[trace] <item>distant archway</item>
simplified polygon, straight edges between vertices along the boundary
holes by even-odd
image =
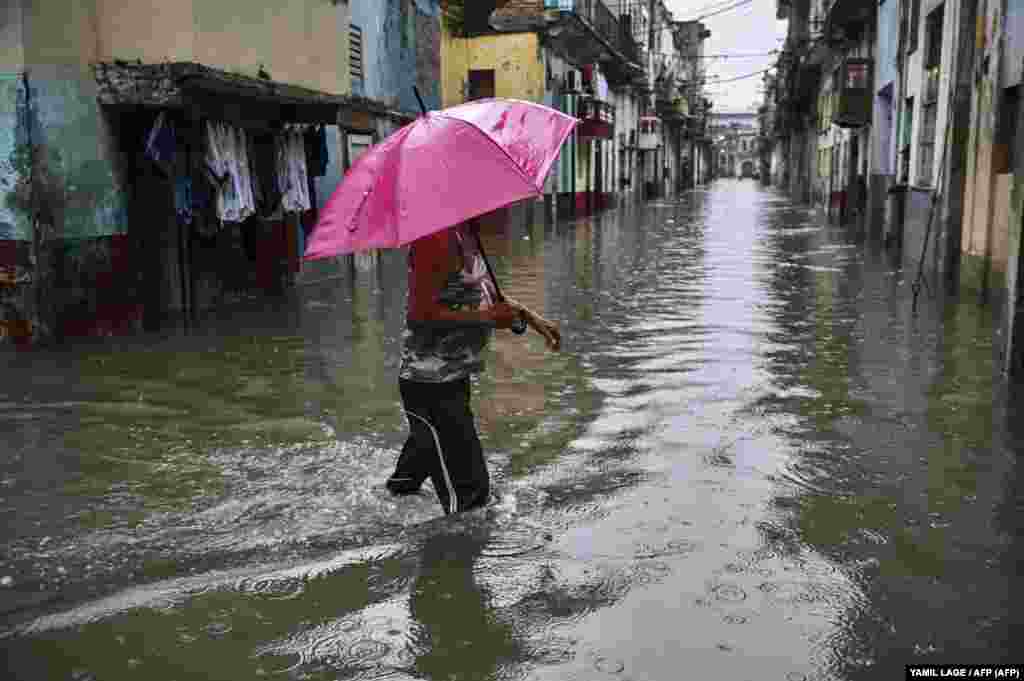
[[[749,160],[742,161],[741,170],[742,177],[747,178],[753,177],[754,171],[754,165],[753,161]]]

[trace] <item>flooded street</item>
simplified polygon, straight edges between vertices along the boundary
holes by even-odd
[[[473,401],[500,504],[446,521],[432,496],[393,499],[382,488],[406,433],[396,384],[405,295],[405,254],[392,251],[346,275],[304,285],[285,296],[219,311],[188,332],[79,344],[72,348],[2,355],[0,489],[0,646],[10,678],[86,680],[413,679],[658,680],[688,678],[805,680],[902,678],[905,663],[1018,663],[1024,589],[1024,481],[1017,458],[1024,433],[1022,411],[1001,381],[993,342],[996,321],[974,302],[941,303],[924,295],[911,315],[911,273],[782,196],[750,181],[719,180],[707,190],[565,223],[487,236],[503,290],[562,325],[563,350],[550,354],[539,337],[498,333]]]

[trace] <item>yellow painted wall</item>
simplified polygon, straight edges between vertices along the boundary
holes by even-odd
[[[972,177],[974,187],[971,205],[972,209],[967,225],[967,247],[966,252],[971,255],[982,256],[988,255],[990,245],[988,241],[988,228],[990,219],[991,181],[992,144],[990,140],[981,142],[976,148],[976,167],[982,171]]]
[[[220,0],[213,2],[198,0],[88,0],[81,4],[94,6],[90,26],[95,38],[95,51],[100,60],[139,59],[146,63],[192,61],[227,71],[255,77],[261,65],[269,72],[273,80],[335,94],[350,92],[348,57],[348,4],[317,0],[295,0],[283,3],[278,0]],[[49,3],[62,6],[65,17],[70,3]]]
[[[444,33],[442,40],[442,63],[443,73],[442,96],[444,106],[451,106],[464,101],[463,88],[470,70],[484,70],[493,69],[495,73],[495,97],[514,98],[540,102],[544,95],[545,74],[537,35],[533,33],[522,33],[466,38],[456,38]]]

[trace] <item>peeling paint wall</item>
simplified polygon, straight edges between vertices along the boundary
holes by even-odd
[[[536,33],[510,33],[469,38],[446,37],[443,43],[444,93],[446,107],[465,100],[468,90],[468,71],[473,70],[495,70],[495,96],[541,102],[544,98],[546,77],[543,57]]]
[[[95,83],[88,65],[97,52],[91,4],[36,2],[5,8],[3,36],[21,38],[21,46],[6,46],[0,89],[0,115],[5,130],[0,135],[0,264],[4,268],[0,294],[2,328],[0,336],[23,341],[39,341],[61,336],[67,311],[81,306],[95,310],[96,298],[89,285],[116,260],[114,240],[127,231],[126,197],[117,172],[117,161],[111,151],[108,124],[96,101]]]
[[[418,86],[428,109],[441,108],[440,65],[440,13],[438,0],[350,0],[351,23],[362,29],[364,71],[363,76],[362,95],[398,110],[417,113],[420,109],[413,90],[414,85]]]

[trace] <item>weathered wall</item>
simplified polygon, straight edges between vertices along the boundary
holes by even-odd
[[[419,106],[413,91],[414,84],[419,87],[426,106],[431,109],[441,108],[441,94],[439,84],[440,14],[437,0],[350,0],[351,22],[362,29],[364,69],[363,96],[406,112],[419,112]]]
[[[2,319],[6,320],[3,336],[10,336],[12,319],[20,325],[19,335],[37,340],[60,335],[63,314],[80,302],[95,309],[95,297],[83,301],[74,298],[84,280],[101,271],[110,271],[114,236],[123,234],[127,228],[125,196],[116,173],[117,158],[111,153],[108,123],[97,105],[95,86],[88,64],[96,58],[95,10],[93,3],[66,3],[25,0],[14,7],[6,6],[3,16],[4,47],[1,107],[4,131],[0,139],[0,223],[5,224],[0,233],[0,264],[16,281],[14,286],[4,286]]]
[[[267,0],[222,0],[218,2],[135,0],[90,0],[75,6],[92,7],[91,11],[83,10],[82,30],[92,35],[96,57],[102,61],[139,59],[146,63],[192,61],[216,68],[255,77],[262,66],[277,81],[342,95],[349,91],[348,46],[348,5],[317,0],[300,0],[284,3]],[[62,6],[74,3],[51,2],[58,13],[66,11]]]
[[[916,276],[924,242],[931,208],[932,190],[926,188],[912,187],[906,192],[902,241],[902,255],[904,266],[911,268],[909,272]],[[932,225],[924,266],[927,271],[934,271],[938,266],[936,245],[938,238],[939,215],[935,215]]]
[[[54,223],[52,237],[68,239],[90,238],[124,232],[127,227],[123,190],[116,176],[116,157],[111,151],[111,135],[108,123],[97,105],[95,83],[88,64],[97,56],[91,9],[85,4],[35,1],[26,4],[24,16],[24,65],[29,86],[25,101],[18,114],[23,136],[16,142],[20,149],[27,149],[29,134],[37,152],[33,159],[36,173],[35,200],[43,202]]]
[[[427,107],[436,109],[441,107],[441,37],[440,12],[437,0],[426,2],[421,0],[416,3],[415,56],[416,68],[415,81]],[[418,102],[408,102],[413,93],[400,91],[400,96],[404,96],[410,107],[418,107]]]
[[[516,98],[539,102],[543,100],[545,84],[545,70],[543,57],[536,33],[511,33],[470,38],[446,37],[443,44],[444,94],[446,107],[463,100],[469,71],[494,69],[495,73],[495,97]]]

